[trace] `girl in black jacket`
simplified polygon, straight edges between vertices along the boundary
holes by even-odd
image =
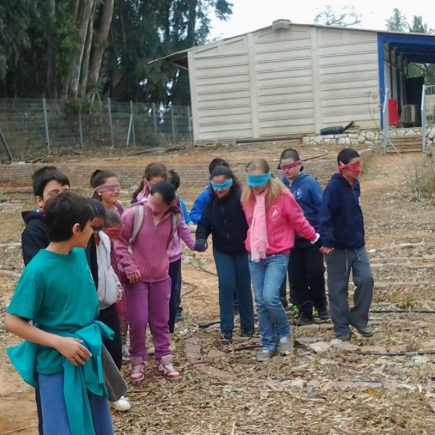
[[[202,252],[207,249],[207,239],[211,232],[213,243],[213,252],[218,276],[221,338],[224,343],[231,343],[234,324],[233,298],[234,290],[237,289],[241,327],[241,336],[252,337],[254,330],[254,320],[248,256],[244,244],[248,228],[240,200],[241,194],[241,189],[233,173],[227,166],[216,166],[211,174],[212,196],[205,209],[196,231],[196,243],[195,250]]]

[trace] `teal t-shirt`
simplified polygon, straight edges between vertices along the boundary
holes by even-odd
[[[55,333],[59,330],[59,335],[63,335],[61,332],[72,333],[92,323],[98,315],[99,305],[95,285],[88,264],[84,248],[74,248],[69,255],[56,254],[45,249],[39,251],[26,267],[18,283],[6,312],[33,321],[36,327]],[[41,374],[52,374],[63,370],[63,356],[54,349],[44,346],[38,346],[36,366],[36,371]]]

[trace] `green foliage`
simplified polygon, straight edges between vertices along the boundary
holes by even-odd
[[[386,20],[386,28],[391,31],[396,32],[403,32],[407,30],[408,28],[408,23],[406,18],[397,7],[393,9],[393,14],[390,18]]]

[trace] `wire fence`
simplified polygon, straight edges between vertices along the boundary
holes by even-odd
[[[97,149],[103,147],[142,147],[165,146],[174,144],[192,142],[193,136],[190,106],[176,106],[148,105],[130,102],[117,102],[109,100],[89,102],[80,100],[66,101],[39,99],[0,99],[0,131],[2,138],[1,145],[8,147],[14,161],[27,160],[48,154],[66,154],[76,150]]]

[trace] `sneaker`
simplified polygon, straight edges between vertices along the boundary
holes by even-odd
[[[232,343],[232,332],[223,332],[222,334],[221,332],[220,339],[219,337],[221,343],[224,344],[228,344]]]
[[[242,337],[252,338],[254,335],[254,329],[249,329],[247,330],[241,330],[240,335]]]
[[[283,356],[288,355],[293,352],[292,351],[292,343],[291,338],[290,336],[287,336],[279,338],[278,349],[279,354]]]
[[[144,362],[139,362],[141,363],[133,363],[131,364],[130,377],[131,381],[135,382],[139,382],[144,380],[145,376],[145,366]]]
[[[174,368],[173,363],[173,359],[172,355],[166,355],[161,358],[159,365],[159,373],[167,379],[172,381],[181,379],[181,374]]]
[[[124,362],[128,362],[130,361],[129,346],[127,344],[123,344],[125,345],[122,345],[122,361]]]
[[[323,308],[325,309],[319,309],[318,312],[318,317],[320,321],[328,321],[330,319],[329,312],[327,308]]]
[[[313,324],[314,322],[313,318],[311,317],[307,314],[303,312],[301,312],[297,320],[297,325],[300,326],[304,326]]]
[[[336,339],[342,342],[349,342],[351,337],[351,331],[349,330],[350,331],[346,334],[338,335],[336,335]]]
[[[256,360],[259,362],[267,362],[272,359],[273,355],[274,357],[275,352],[270,350],[266,349],[263,348],[256,356]]]
[[[130,410],[131,406],[131,405],[127,397],[123,396],[121,396],[121,398],[116,401],[110,402],[111,405],[115,410],[120,411],[126,411]]]
[[[359,334],[364,338],[369,338],[373,336],[373,332],[371,328],[367,326],[365,327],[358,327],[354,325],[352,325]]]

